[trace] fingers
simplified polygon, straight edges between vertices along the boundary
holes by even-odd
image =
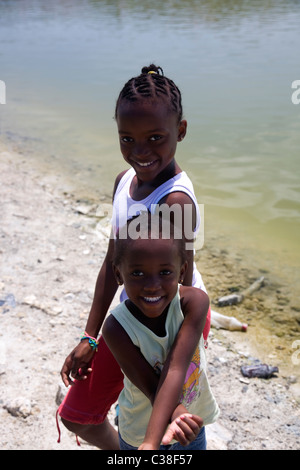
[[[61,377],[63,382],[66,387],[73,384],[73,382],[70,377],[70,363],[71,361],[69,357],[65,360],[65,361],[61,370]]]
[[[190,444],[197,436],[203,424],[203,420],[199,416],[188,414],[184,414],[179,417],[174,421],[170,425],[163,438],[162,443],[167,446],[174,438],[183,446]]]
[[[180,425],[178,422],[178,425],[185,431],[187,436],[191,435],[193,437],[194,434],[195,438],[198,434],[200,430],[203,425],[203,421],[202,418],[196,415],[184,414],[179,417],[180,421]]]
[[[197,436],[200,430],[200,429],[197,423],[190,417],[186,415],[184,415],[179,417],[176,421],[176,423],[178,427],[175,431],[175,437],[181,445],[185,446],[192,442]]]
[[[78,361],[74,360],[72,356],[68,356],[61,370],[61,377],[64,384],[67,387],[74,384],[74,381],[71,379],[81,380],[85,380],[92,370],[88,365],[84,363],[78,366]]]
[[[61,370],[61,374],[62,380],[65,386],[68,387],[68,386],[73,384],[73,381],[71,379],[68,375],[68,374],[62,371]]]
[[[79,380],[83,380],[87,379],[88,373],[89,375],[92,371],[92,369],[87,367],[88,366],[83,366],[81,367],[72,369],[71,371],[71,375],[73,379]]]
[[[174,437],[175,430],[174,430],[172,425],[170,425],[162,439],[162,444],[165,445],[169,445]]]

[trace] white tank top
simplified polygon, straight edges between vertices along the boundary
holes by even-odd
[[[144,199],[137,201],[133,199],[130,194],[130,189],[132,181],[135,175],[135,170],[132,168],[124,174],[119,183],[116,190],[113,203],[114,209],[114,226],[117,228],[126,223],[127,219],[139,214],[143,210],[148,210],[152,213],[155,209],[155,205],[159,203],[165,196],[173,192],[183,192],[187,194],[194,203],[197,214],[195,232],[198,231],[200,224],[200,213],[197,201],[194,193],[194,189],[191,181],[185,172],[181,172],[158,187]]]
[[[188,195],[194,203],[197,215],[195,232],[199,231],[200,221],[200,213],[197,201],[194,192],[193,184],[185,172],[181,172],[158,187],[144,199],[137,201],[133,199],[130,194],[130,189],[132,181],[136,173],[132,167],[122,177],[118,185],[114,196],[113,205],[113,212],[112,225],[114,236],[117,232],[118,228],[126,224],[127,220],[143,211],[147,211],[154,212],[157,204],[167,195],[173,192],[182,192]],[[193,276],[192,285],[206,291],[201,275],[197,269],[194,261],[193,270]],[[122,292],[121,301],[126,298]]]

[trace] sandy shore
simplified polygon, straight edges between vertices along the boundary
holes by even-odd
[[[1,241],[0,304],[1,327],[0,334],[0,420],[1,424],[0,449],[20,449],[49,450],[53,449],[86,450],[92,448],[84,442],[78,447],[74,436],[61,426],[61,443],[57,443],[58,437],[55,418],[57,405],[64,390],[60,380],[60,369],[65,357],[78,341],[85,324],[92,298],[97,274],[105,253],[107,244],[105,211],[108,200],[79,200],[61,176],[41,171],[31,157],[0,146],[1,210],[0,237]],[[226,450],[261,449],[300,449],[299,381],[293,370],[285,366],[290,360],[290,353],[273,338],[268,338],[267,345],[273,344],[273,349],[264,350],[263,345],[266,334],[263,330],[258,331],[249,319],[252,308],[270,308],[270,287],[266,286],[250,301],[246,300],[240,308],[226,309],[251,325],[246,333],[212,329],[207,352],[210,382],[221,409],[221,415],[217,423],[208,427],[208,449]],[[245,287],[257,277],[258,272],[249,272],[243,262],[233,263],[229,255],[215,246],[212,242],[201,251],[201,264],[208,268],[201,271],[212,300],[228,292],[228,286],[237,282]],[[255,358],[279,367],[279,374],[268,380],[242,377],[240,367],[251,362]]]

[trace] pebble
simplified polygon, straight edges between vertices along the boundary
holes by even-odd
[[[99,205],[96,211],[96,217],[102,218],[103,217],[108,216],[106,217],[111,217],[112,213],[112,204],[104,203]]]
[[[16,307],[16,303],[15,298],[13,294],[7,294],[4,299],[1,299],[0,302],[0,306],[4,305],[13,307],[14,308]]]
[[[17,417],[27,418],[28,416],[32,414],[32,405],[30,400],[24,397],[18,397],[6,403],[3,407],[3,408],[7,410],[12,416]]]
[[[63,311],[62,307],[58,305],[50,305],[39,302],[37,298],[33,295],[28,295],[30,296],[25,297],[23,301],[24,304],[28,305],[33,308],[36,308],[43,311],[47,314],[55,316],[59,314]]]
[[[89,205],[83,206],[85,205],[80,205],[75,208],[76,212],[80,213],[81,214],[86,215],[94,208],[91,206],[87,206]]]
[[[244,384],[248,385],[251,383],[249,381],[242,378],[239,378],[239,381]]]
[[[66,294],[65,293],[64,299],[68,302],[72,302],[75,298],[75,294],[74,294],[70,292]]]

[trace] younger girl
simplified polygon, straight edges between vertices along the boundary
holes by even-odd
[[[131,168],[120,174],[116,179],[113,199],[114,219],[113,230],[115,234],[120,224],[132,216],[138,204],[143,207],[149,208],[164,204],[171,206],[175,204],[182,207],[182,214],[186,214],[185,207],[193,207],[191,220],[182,219],[182,227],[189,225],[190,229],[197,230],[200,222],[197,203],[191,181],[175,160],[176,145],[185,137],[187,124],[182,115],[181,93],[173,81],[164,76],[161,68],[152,65],[143,69],[140,75],[129,80],[121,91],[116,105],[115,116],[117,124],[122,155]],[[117,286],[112,267],[114,248],[114,241],[110,239],[107,253],[97,279],[94,297],[83,338],[66,359],[61,371],[62,378],[66,386],[72,385],[58,411],[66,427],[90,443],[103,449],[118,449],[118,435],[107,420],[107,413],[123,388],[123,376],[117,363],[101,337],[97,354],[89,337],[97,337],[107,312],[117,290]],[[202,280],[193,260],[193,250],[187,250],[188,265],[184,283],[205,290]],[[210,323],[210,313],[208,313],[203,337],[207,339]]]
[[[138,216],[138,222],[142,228],[137,239],[116,239],[114,271],[119,285],[124,284],[128,298],[116,308],[112,312],[103,325],[103,337],[125,374],[124,387],[119,397],[119,429],[121,450],[130,450],[137,448],[144,450],[166,449],[173,450],[204,450],[206,446],[205,431],[204,426],[197,437],[199,428],[215,421],[220,411],[210,390],[205,371],[205,358],[204,343],[202,334],[209,303],[207,295],[201,290],[193,287],[179,286],[178,282],[182,283],[187,269],[187,265],[181,239],[167,238],[158,237],[156,232],[153,237],[150,224],[143,232],[143,219],[148,218],[147,214]],[[177,443],[169,445],[173,437],[185,444],[191,443],[184,447]],[[165,435],[166,428],[172,420],[172,424]],[[164,445],[160,448],[161,439]]]

